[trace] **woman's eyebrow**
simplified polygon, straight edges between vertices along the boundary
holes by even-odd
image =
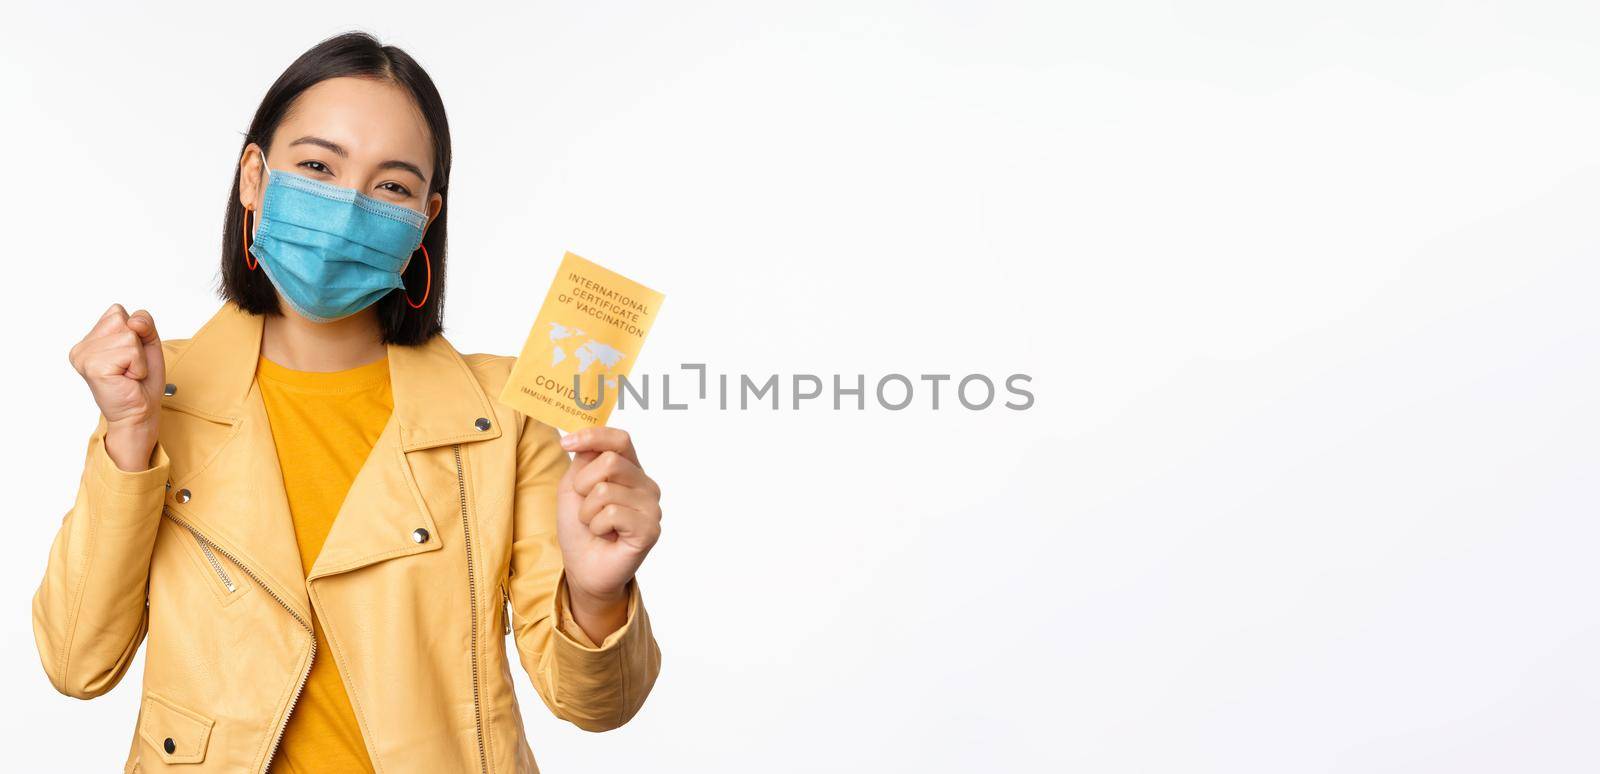
[[[288,144],[291,146],[302,144],[308,144],[322,147],[342,158],[348,158],[348,152],[340,145],[331,141],[319,137],[311,136],[303,136]]]
[[[289,146],[304,144],[315,145],[326,149],[342,158],[348,158],[349,154],[344,147],[334,142],[315,136],[303,136],[291,142]],[[378,170],[395,169],[401,169],[412,173],[420,180],[427,179],[420,168],[414,164],[401,160],[387,160],[378,165]]]
[[[415,175],[419,180],[426,181],[426,178],[418,167],[412,163],[400,160],[389,160],[383,162],[378,165],[378,170],[393,169],[399,169],[408,171]]]

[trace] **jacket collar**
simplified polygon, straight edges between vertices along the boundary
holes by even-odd
[[[421,345],[387,345],[394,413],[401,449],[406,452],[463,441],[489,440],[500,435],[498,421],[482,432],[474,425],[478,418],[494,417],[491,401],[459,352],[440,334]],[[165,368],[174,393],[165,399],[165,406],[216,421],[235,425],[245,413],[245,401],[253,384],[260,351],[264,317],[247,312],[230,299],[195,333],[184,350]]]
[[[166,369],[173,393],[163,399],[163,407],[231,426],[229,433],[213,435],[215,448],[189,450],[202,463],[182,472],[169,486],[166,507],[242,564],[304,622],[310,618],[309,582],[303,568],[269,422],[255,377],[264,319],[228,302],[177,353]],[[476,419],[494,417],[491,403],[464,359],[441,335],[417,346],[388,345],[393,412],[347,493],[308,577],[343,573],[380,561],[438,550],[446,539],[431,514],[464,510],[467,495],[457,455],[455,466],[411,458],[408,452],[456,443],[491,439],[500,436],[499,421],[477,430]],[[432,538],[417,542],[412,536],[419,528]],[[176,495],[192,491],[193,499]]]

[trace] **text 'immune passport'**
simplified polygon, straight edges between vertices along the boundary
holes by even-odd
[[[618,402],[619,377],[626,377],[639,353],[665,296],[567,251],[531,331],[498,399],[537,420],[566,431],[603,425]]]

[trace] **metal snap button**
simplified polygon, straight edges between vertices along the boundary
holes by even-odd
[[[191,497],[191,492],[186,488],[177,490],[176,499],[179,503],[186,503],[190,501]]]
[[[480,417],[474,423],[475,428],[480,431],[487,431],[491,426],[490,420],[486,418]]]
[[[429,538],[429,532],[423,528],[418,528],[413,531],[412,536],[413,541],[419,544],[426,543]]]
[[[173,754],[176,748],[175,741],[169,737],[163,741],[163,749],[168,754]]]
[[[168,397],[173,396],[177,390],[177,386],[172,383],[166,383],[164,387],[163,394]]]

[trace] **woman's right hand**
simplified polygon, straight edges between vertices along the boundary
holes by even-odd
[[[152,316],[142,309],[129,315],[121,304],[112,304],[86,336],[70,349],[69,361],[86,382],[108,426],[105,441],[107,453],[120,469],[132,472],[146,470],[158,436],[161,397],[165,386],[164,355]]]

